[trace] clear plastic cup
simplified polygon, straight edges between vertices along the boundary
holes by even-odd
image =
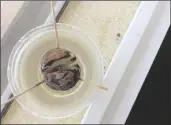
[[[46,84],[42,84],[36,88],[25,94],[21,96],[16,99],[21,106],[26,110],[37,116],[49,118],[60,118],[68,116],[81,111],[89,105],[93,100],[93,99],[97,84],[101,84],[103,79],[103,65],[101,56],[96,44],[87,36],[81,31],[74,27],[65,24],[61,24],[57,23],[60,47],[67,49],[75,54],[79,60],[79,64],[81,67],[81,78],[84,80],[78,82],[75,87],[74,87],[68,91],[61,92],[50,89]],[[10,85],[12,93],[16,95],[29,88],[37,83],[43,79],[40,70],[40,62],[43,55],[47,51],[56,47],[56,41],[54,29],[53,24],[38,26],[27,33],[18,41],[13,50],[10,56],[8,67],[8,81]]]

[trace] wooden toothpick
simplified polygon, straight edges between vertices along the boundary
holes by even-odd
[[[57,26],[55,18],[55,13],[53,4],[54,2],[52,1],[54,0],[50,1],[52,12],[53,16],[54,26],[56,37],[57,48],[59,49],[60,47],[59,46],[59,42],[58,35]]]
[[[44,79],[43,81],[39,82],[35,85],[28,89],[24,91],[19,94],[12,97],[8,100],[2,103],[1,102],[1,106],[2,106],[12,101],[18,97],[26,93],[35,88],[43,83],[44,83]]]

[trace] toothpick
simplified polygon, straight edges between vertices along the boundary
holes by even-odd
[[[12,97],[8,100],[2,103],[1,102],[1,106],[2,106],[12,101],[18,97],[26,93],[40,85],[44,82],[44,80],[40,82],[28,89],[24,91],[19,94]]]
[[[53,4],[53,0],[51,1],[50,2],[53,15],[54,26],[56,37],[57,48],[59,49],[60,48],[59,45],[59,41],[58,37],[57,26],[55,18],[55,13]]]

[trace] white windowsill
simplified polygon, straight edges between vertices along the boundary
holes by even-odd
[[[118,49],[109,66],[104,78],[104,86],[108,88],[108,92],[100,91],[98,92],[95,100],[89,108],[86,113],[86,115],[82,121],[82,124],[98,124],[102,123],[113,124],[124,124],[134,103],[149,70],[156,55],[165,36],[170,24],[170,1],[146,1],[141,3],[132,22],[123,39]]]

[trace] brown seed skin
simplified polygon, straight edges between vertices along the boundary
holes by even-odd
[[[75,86],[78,81],[79,79],[80,81],[80,66],[77,64],[72,64],[76,61],[76,57],[75,56],[71,56],[69,51],[68,51],[64,49],[53,49],[44,55],[42,59],[41,68],[42,74],[44,74],[44,79],[45,81],[47,86],[55,90],[59,90],[64,91],[68,90]]]

